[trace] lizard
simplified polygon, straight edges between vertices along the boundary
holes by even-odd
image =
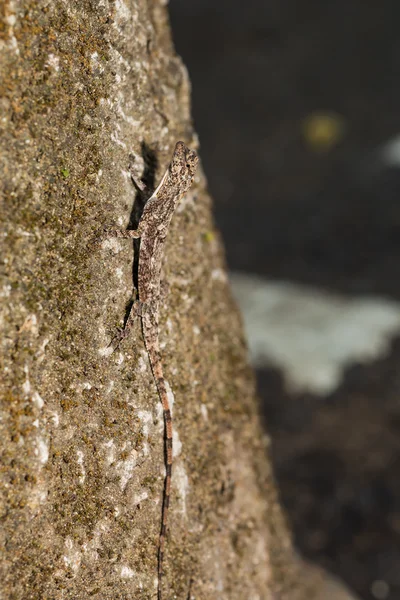
[[[158,551],[158,582],[157,599],[162,600],[162,588],[163,562],[168,512],[170,501],[173,453],[172,448],[172,419],[166,383],[164,378],[159,341],[159,310],[161,287],[161,273],[165,242],[173,214],[180,200],[190,188],[194,178],[198,163],[198,157],[195,151],[188,148],[181,140],[176,145],[169,165],[159,184],[147,201],[137,228],[133,230],[110,230],[106,237],[129,238],[140,238],[137,286],[138,298],[134,301],[124,327],[116,337],[118,343],[127,336],[137,316],[141,318],[142,331],[145,345],[159,397],[162,404],[164,425],[164,450],[166,471],[164,481],[161,522]],[[144,188],[134,181],[140,190]]]

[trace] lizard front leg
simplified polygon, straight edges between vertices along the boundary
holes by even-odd
[[[143,231],[141,229],[139,224],[138,228],[134,230],[123,229],[105,228],[104,233],[104,239],[112,238],[135,239],[139,238],[143,235]]]

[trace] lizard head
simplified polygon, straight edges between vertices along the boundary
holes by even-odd
[[[169,174],[172,185],[177,188],[178,194],[184,194],[190,188],[196,171],[199,159],[196,152],[188,148],[182,141],[177,141],[169,169]]]

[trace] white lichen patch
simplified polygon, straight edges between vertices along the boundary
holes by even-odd
[[[34,237],[35,234],[30,231],[27,231],[21,228],[22,227],[17,227],[16,230],[16,232],[19,236],[24,237]],[[28,144],[32,142],[28,139],[25,139],[23,143]]]
[[[129,171],[125,169],[120,169],[120,172],[126,185],[127,189],[132,190],[132,182],[131,175],[130,171]]]
[[[28,396],[31,392],[31,385],[29,377],[29,367],[25,365],[24,370],[26,377],[25,381],[22,385],[22,389],[24,393],[24,394]]]
[[[115,270],[115,274],[118,279],[121,280],[122,280],[124,276],[124,272],[122,268],[121,267],[117,267]]]
[[[167,396],[171,411],[171,414],[174,404],[175,400],[174,395],[168,381],[165,381],[166,388],[167,392]]]
[[[133,15],[127,4],[124,0],[116,0],[114,4],[115,14],[115,20],[118,25],[123,25],[127,22],[131,20]]]
[[[13,28],[16,23],[16,14],[7,10],[7,11],[4,12],[6,13],[3,18],[4,22]],[[13,7],[15,11],[15,2],[10,2],[9,5],[9,10]]]
[[[63,558],[65,565],[73,571],[74,575],[76,575],[80,567],[82,556],[81,551],[75,547],[74,543],[71,537],[68,536],[65,541],[65,546],[66,550]]]
[[[123,492],[128,482],[131,478],[133,474],[134,468],[136,467],[138,454],[136,450],[132,450],[127,458],[123,460],[117,462],[115,466],[115,470],[118,475],[120,479],[120,487]]]
[[[134,577],[135,577],[135,572],[129,567],[125,565],[121,565],[123,566],[120,566],[120,574],[121,578],[126,579],[130,579]]]
[[[103,444],[103,446],[105,453],[105,461],[107,466],[110,466],[115,462],[116,458],[116,449],[114,441],[111,439],[109,440]]]
[[[140,504],[144,501],[148,499],[149,495],[147,490],[144,490],[139,493],[134,495],[132,499],[132,503],[134,506],[138,506]]]
[[[175,426],[173,429],[173,457],[175,458],[179,456],[181,454],[182,450],[182,443],[180,440],[179,434]]]
[[[27,504],[34,515],[35,514],[43,510],[43,504],[47,501],[48,495],[48,490],[46,486],[45,482],[39,480],[35,486],[30,490],[27,500]]]
[[[81,474],[78,478],[78,483],[82,486],[84,482],[86,477],[86,471],[85,473],[84,463],[83,458],[84,460],[84,455],[83,451],[79,450],[78,449],[76,453],[77,455],[77,462],[80,468]]]
[[[49,446],[48,444],[42,437],[38,436],[36,440],[36,447],[34,451],[35,454],[38,458],[39,462],[43,465],[47,463],[49,456]]]
[[[95,526],[91,536],[90,540],[82,544],[82,549],[85,556],[90,560],[94,562],[99,559],[98,549],[100,549],[102,545],[101,540],[102,535],[107,533],[110,527],[108,522],[105,519],[98,522]]]
[[[110,134],[111,140],[117,144],[119,146],[126,150],[127,149],[127,145],[122,141],[119,139],[118,135],[119,134],[115,131]]]
[[[156,416],[156,421],[158,424],[158,431],[161,435],[163,433],[164,429],[163,409],[162,405],[160,401],[158,401],[155,406]]]
[[[102,241],[101,247],[105,250],[110,250],[116,254],[117,254],[123,250],[123,248],[121,244],[118,240],[118,238],[114,238],[110,237]]]
[[[0,297],[6,298],[10,297],[11,291],[11,285],[7,284],[6,284],[4,285],[3,285],[0,293]]]
[[[113,349],[110,345],[99,348],[98,352],[100,356],[106,357],[110,356],[113,352]]]
[[[152,426],[153,422],[153,416],[151,412],[149,411],[144,410],[141,410],[137,411],[137,416],[141,422],[141,424],[142,434],[147,438],[149,434],[150,430],[150,426]]]
[[[100,74],[104,72],[104,67],[102,63],[100,62],[98,53],[95,50],[90,56],[91,67],[92,71],[96,74]]]
[[[44,400],[43,399],[39,394],[38,392],[34,392],[32,395],[32,401],[36,406],[39,410],[43,408],[44,404]]]
[[[59,71],[60,67],[59,65],[60,61],[59,57],[54,54],[50,53],[48,57],[47,64],[48,67],[56,72],[58,72]]]
[[[147,457],[150,456],[150,447],[148,443],[146,442],[145,441],[142,445],[142,455],[143,457]]]
[[[183,303],[188,307],[189,307],[193,304],[194,298],[185,292],[180,294],[182,295],[180,296],[182,303]]]
[[[148,359],[147,354],[145,351],[141,351],[137,362],[137,368],[139,373],[144,373],[147,371],[148,367]]]
[[[136,129],[140,128],[141,122],[141,121],[135,119],[129,115],[128,115],[124,112],[120,103],[119,102],[116,106],[116,111],[119,116],[130,125]],[[144,163],[143,159],[141,158],[142,163]]]
[[[200,406],[200,411],[202,416],[204,420],[204,421],[208,421],[208,411],[207,406],[203,403],[201,403]]]
[[[177,504],[177,509],[182,515],[186,515],[187,511],[186,503],[186,499],[189,491],[189,480],[186,471],[182,462],[178,462],[174,469],[174,486],[176,490]]]

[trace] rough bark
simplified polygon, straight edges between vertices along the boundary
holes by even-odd
[[[127,168],[133,154],[137,176],[145,169],[148,179],[159,179],[179,138],[192,147],[197,145],[190,117],[188,76],[172,45],[164,2],[147,0],[85,1],[16,1],[3,4],[0,34],[1,64],[1,115],[2,257],[5,271],[2,289],[2,332],[4,376],[1,383],[2,519],[1,561],[2,597],[13,599],[154,599],[163,478],[162,413],[144,347],[139,324],[112,356],[106,350],[116,327],[122,323],[132,292],[133,245],[121,240],[98,244],[94,241],[104,225],[127,225],[135,196]],[[241,325],[228,288],[219,239],[213,225],[202,173],[173,220],[164,268],[169,290],[161,309],[160,333],[166,377],[173,391],[176,451],[164,587],[167,598],[252,599],[316,597],[312,581],[303,586],[276,496],[266,451],[269,442],[260,429],[252,374],[247,365]]]

